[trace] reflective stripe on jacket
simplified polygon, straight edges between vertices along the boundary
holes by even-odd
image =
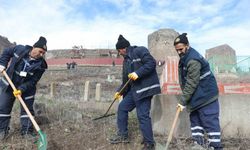
[[[190,110],[193,110],[211,102],[217,99],[218,97],[218,89],[215,77],[214,76],[210,69],[209,64],[197,51],[190,47],[184,57],[181,58],[179,62],[179,69],[180,83],[183,94],[181,101],[182,104],[187,105]],[[199,73],[197,78],[195,77],[197,76],[192,74],[194,72],[195,72]],[[190,79],[190,74],[197,80]],[[194,67],[189,67],[191,66],[200,66],[200,68]],[[195,65],[195,63],[200,63],[197,65]],[[190,66],[190,63],[194,63],[192,64]]]
[[[139,77],[136,81],[132,81],[130,85],[130,90],[134,91],[133,92],[133,96],[135,100],[139,100],[149,96],[152,96],[160,93],[161,92],[160,85],[158,77],[156,70],[156,62],[155,60],[149,52],[147,48],[144,47],[130,46],[127,49],[127,56],[125,56],[123,66],[123,82],[122,87],[128,79],[127,77],[130,72],[136,72],[136,73]]]

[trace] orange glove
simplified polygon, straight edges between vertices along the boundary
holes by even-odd
[[[16,98],[19,94],[21,96],[22,93],[21,90],[14,90],[13,93],[13,94]]]
[[[128,78],[132,79],[134,82],[137,78],[138,80],[138,76],[134,71],[132,74],[131,72],[128,76]]]
[[[116,100],[118,100],[122,97],[121,96],[119,92],[116,92],[114,96],[115,101]]]

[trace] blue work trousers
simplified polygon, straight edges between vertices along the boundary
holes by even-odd
[[[139,122],[139,126],[142,134],[143,136],[143,142],[151,144],[155,143],[153,136],[152,126],[150,114],[151,102],[152,96],[148,97],[138,100],[133,99],[132,93],[131,89],[126,95],[122,101],[120,103],[118,107],[117,126],[118,124],[118,134],[125,136],[128,136],[128,112],[130,112],[135,108],[136,108],[137,116]]]
[[[221,136],[219,118],[219,104],[218,100],[215,101],[201,108],[190,113],[191,129],[193,139],[199,144],[202,145],[206,145],[204,144],[208,143],[208,146],[213,147],[217,150],[218,149],[222,149],[221,144]],[[205,132],[208,136],[208,140],[206,142],[204,138],[204,134]]]
[[[11,113],[13,105],[15,101],[15,98],[12,92],[12,90],[3,91],[2,92],[0,88],[0,132],[5,132],[9,129],[9,125],[11,117]],[[32,132],[33,131],[33,127],[32,123],[29,118],[22,106],[21,107],[20,117],[21,125],[21,130],[22,134],[24,134],[28,132]],[[34,101],[34,95],[32,94],[25,94],[25,93],[21,95],[23,99],[25,104],[26,104],[32,115],[34,115],[33,105]]]

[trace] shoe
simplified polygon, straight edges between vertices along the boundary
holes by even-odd
[[[130,142],[128,138],[128,136],[125,136],[117,134],[118,135],[115,135],[111,138],[109,140],[111,144],[125,143],[129,143]]]
[[[207,150],[201,145],[200,145],[196,142],[194,142],[191,147],[191,150]]]
[[[140,150],[155,150],[155,144],[145,143],[144,141],[144,147]]]
[[[219,147],[209,147],[208,150],[223,150],[223,147],[221,146]]]
[[[4,140],[8,137],[9,131],[8,130],[6,131],[1,131],[0,134],[0,140]]]
[[[145,142],[143,139],[140,144],[142,145],[146,143]]]
[[[5,132],[3,131],[4,132],[0,132],[0,140],[4,140],[7,136]]]
[[[37,135],[33,132],[31,131],[27,131],[29,132],[21,132],[21,134],[22,138],[28,140],[33,140],[31,141],[36,140]]]

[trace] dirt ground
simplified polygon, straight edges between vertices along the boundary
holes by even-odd
[[[48,100],[43,98],[37,98],[36,101],[46,104],[46,111],[41,114],[43,115],[36,118],[42,130],[47,136],[48,146],[48,150],[140,150],[142,146],[140,143],[142,138],[140,132],[136,116],[133,112],[130,114],[129,125],[129,130],[130,144],[118,144],[114,145],[110,144],[108,140],[112,135],[116,133],[116,116],[112,116],[100,120],[94,121],[91,119],[102,115],[105,111],[94,109],[87,106],[83,107],[78,107],[86,104],[78,104],[79,101],[76,101],[80,98],[79,91],[80,87],[75,86],[79,84],[81,80],[99,81],[100,77],[93,79],[89,78],[92,74],[86,74],[86,77],[81,75],[81,71],[79,75],[71,74],[65,77],[52,73],[47,74],[40,83],[40,86],[38,92],[42,95],[49,95],[49,89],[48,84],[51,80],[60,82],[65,80],[69,81],[74,79],[74,88],[67,88],[68,93],[62,95],[61,92],[66,90],[65,89],[56,87],[63,90],[57,91],[57,95],[61,95],[61,97],[57,97],[57,99]],[[0,150],[30,150],[37,149],[37,147],[34,143],[34,141],[30,141],[22,138],[19,134],[19,129],[20,125],[19,120],[19,107],[18,103],[13,108],[10,133],[7,139],[0,142]],[[241,138],[241,137],[227,139],[222,137],[222,143],[224,147],[224,150],[250,150],[250,139]],[[190,146],[191,142],[190,138],[173,138],[172,142],[169,148],[171,150],[190,150]],[[163,149],[166,143],[167,135],[154,135],[157,146],[157,150]],[[105,93],[113,93],[116,86],[118,85],[108,84],[110,86],[102,88],[108,91]],[[73,111],[77,113],[77,118],[65,116],[64,113],[67,110]],[[73,103],[62,103],[62,99],[77,100]],[[103,77],[102,78],[106,77],[106,74],[102,73]],[[116,70],[109,69],[108,72]],[[68,87],[73,86],[70,83]],[[85,71],[91,73],[92,71]],[[93,74],[97,73],[93,71]],[[110,94],[104,94],[108,96]]]
[[[37,119],[43,132],[47,135],[48,146],[48,150],[140,150],[142,146],[140,143],[142,138],[140,133],[136,116],[133,112],[130,115],[129,124],[130,144],[114,144],[116,145],[109,144],[108,139],[110,137],[116,132],[116,116],[111,116],[97,121],[93,121],[93,118],[97,117],[103,114],[103,112],[99,110],[94,110],[89,108],[79,109],[79,107],[73,104],[66,104],[62,105],[57,102],[47,102],[48,106],[49,106],[46,110],[46,115],[42,117]],[[13,111],[12,118],[10,134],[6,140],[0,142],[0,149],[7,150],[32,150],[38,148],[33,142],[35,141],[30,141],[23,139],[19,134],[19,105],[15,106]],[[222,139],[224,148],[224,150],[246,150],[250,149],[250,139],[235,138],[233,139]],[[180,138],[176,139],[174,138],[169,148],[171,150],[189,150],[191,141],[190,138]],[[65,119],[61,112],[69,108],[78,112],[82,114],[82,118],[75,120]],[[167,136],[155,135],[155,139],[157,144],[157,149],[159,150],[163,149],[166,143]]]

